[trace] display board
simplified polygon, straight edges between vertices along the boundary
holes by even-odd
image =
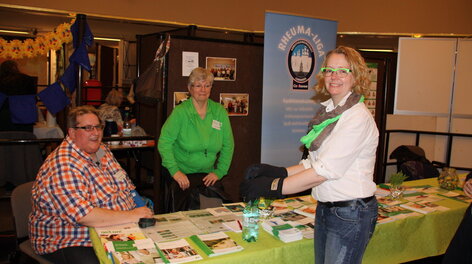
[[[320,105],[315,102],[323,98],[312,99],[316,95],[313,87],[316,83],[316,76],[325,58],[327,52],[335,48],[337,25],[336,21],[284,14],[267,12],[266,16],[264,36],[264,66],[261,158],[261,162],[286,167],[298,164],[302,156],[302,143],[298,140],[308,132],[308,121],[312,119]]]
[[[472,97],[472,84],[470,76],[470,72],[472,68],[472,39],[458,39],[458,48],[455,72],[454,90],[454,94],[453,115],[468,115],[472,117],[472,113],[470,100]]]
[[[399,43],[399,47],[395,104],[394,114],[408,114],[446,116],[449,114],[451,100],[454,75],[455,54],[457,39],[437,38],[426,38],[422,39],[412,38],[400,38]]]

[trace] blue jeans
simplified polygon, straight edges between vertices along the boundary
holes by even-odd
[[[318,264],[348,264],[361,263],[364,252],[373,233],[376,225],[378,207],[376,198],[375,197],[366,203],[359,199],[356,205],[344,207],[330,207],[322,204],[318,204],[316,212],[315,227],[315,263]]]

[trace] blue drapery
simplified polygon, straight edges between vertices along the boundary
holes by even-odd
[[[89,72],[91,68],[87,50],[88,46],[92,45],[93,39],[93,35],[85,19],[84,20],[84,34],[81,42],[78,44],[73,40],[75,50],[69,59],[70,63],[64,73],[59,79],[62,84],[72,93],[75,91],[77,85],[78,75],[77,66],[80,65]],[[36,122],[37,120],[36,95],[8,96],[0,92],[0,108],[8,98],[12,122],[18,124],[30,124]],[[49,112],[55,114],[63,109],[71,103],[65,92],[60,86],[59,82],[55,82],[54,84],[50,85],[38,94],[37,95],[44,103]],[[78,20],[71,26],[71,32],[74,40],[76,40],[79,36]]]
[[[44,104],[48,110],[50,112],[54,115],[65,107],[71,103],[69,98],[66,95],[58,82],[57,82],[42,91],[38,94],[38,96]]]

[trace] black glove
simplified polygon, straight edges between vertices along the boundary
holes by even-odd
[[[263,176],[271,178],[280,178],[285,179],[288,175],[288,173],[285,167],[278,167],[267,164],[253,164],[246,169],[245,175],[245,179],[247,180],[252,179]]]
[[[281,199],[285,197],[282,194],[282,188],[284,180],[283,178],[276,178],[263,176],[259,176],[259,177],[251,179],[245,180],[241,183],[240,190],[241,195],[245,202],[253,201],[261,197],[273,199]]]

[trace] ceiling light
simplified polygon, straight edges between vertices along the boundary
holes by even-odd
[[[390,49],[377,49],[363,48],[358,49],[361,51],[376,52],[394,52],[394,50]]]
[[[109,41],[113,41],[117,42],[121,41],[121,39],[111,38],[98,37],[94,37],[94,40],[98,40]]]
[[[29,35],[32,33],[25,31],[10,30],[0,29],[0,33],[14,34]]]

